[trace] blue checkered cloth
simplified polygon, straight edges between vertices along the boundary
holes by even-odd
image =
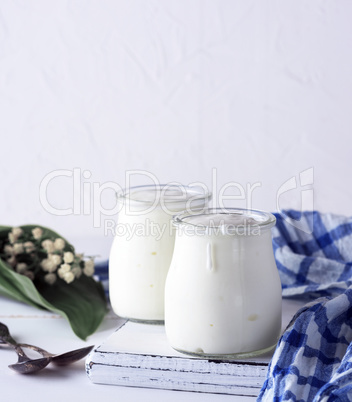
[[[105,294],[108,300],[109,300],[109,279],[108,264],[108,260],[103,260],[99,261],[95,261],[95,265],[94,267],[95,271],[95,275],[94,276],[96,280],[100,281],[104,289]]]
[[[312,212],[283,211],[282,215],[276,213],[277,223],[273,230],[273,244],[276,262],[280,274],[283,290],[283,296],[294,296],[306,294],[311,297],[340,294],[352,284],[352,218],[337,215]],[[299,221],[308,223],[302,227],[308,229],[305,233],[300,227],[293,226],[287,219],[292,218],[294,223]]]
[[[284,211],[283,215],[276,214],[277,224],[273,231],[273,243],[276,260],[282,282],[283,296],[308,297],[315,300],[310,302],[297,313],[280,339],[269,367],[267,377],[257,401],[352,401],[352,269],[352,218],[315,212]],[[305,232],[291,223],[300,221],[313,229]],[[290,223],[289,218],[294,219]]]

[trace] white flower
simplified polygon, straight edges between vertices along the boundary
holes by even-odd
[[[43,270],[47,272],[51,273],[55,272],[57,268],[57,264],[54,263],[51,259],[47,258],[45,259],[43,259],[40,264]]]
[[[68,264],[62,264],[58,270],[58,274],[60,278],[63,278],[64,274],[68,273],[69,271],[70,273],[71,266]]]
[[[41,243],[42,247],[48,252],[46,253],[51,253],[55,251],[54,242],[51,240],[48,239],[41,242],[43,243]]]
[[[28,277],[29,279],[33,280],[34,278],[34,273],[31,271],[26,271],[22,274]]]
[[[35,239],[37,240],[41,238],[43,233],[43,230],[41,228],[37,227],[33,229],[32,230],[32,234],[34,238]]]
[[[17,241],[18,239],[23,233],[22,229],[18,227],[13,227],[11,231],[8,236],[11,244]]]
[[[9,242],[12,244],[17,240],[12,232],[11,232],[8,234]]]
[[[15,243],[13,246],[13,251],[15,255],[20,254],[24,252],[24,248],[22,243]]]
[[[73,262],[74,260],[74,256],[72,252],[65,252],[64,255],[63,260],[64,258],[64,262],[68,264]]]
[[[18,227],[14,227],[13,229],[12,227],[12,232],[14,236],[18,239],[23,233],[23,230],[22,229]]]
[[[4,250],[5,254],[10,255],[12,255],[14,251],[12,246],[7,244],[6,246],[5,244]]]
[[[63,279],[64,281],[69,284],[70,283],[74,280],[75,277],[73,273],[71,272],[66,272],[65,274],[64,272]]]
[[[26,271],[28,266],[27,265],[26,263],[18,263],[16,267],[16,271],[21,274],[22,274]]]
[[[78,266],[74,266],[71,270],[71,271],[77,279],[78,278],[80,277],[82,273],[82,269]]]
[[[57,254],[49,254],[48,257],[53,263],[57,266],[61,264],[62,260],[61,256]]]
[[[56,276],[57,275],[53,273],[49,273],[44,276],[45,283],[46,282],[51,285],[55,283],[57,278]]]
[[[16,260],[15,256],[13,254],[11,257],[7,258],[7,260],[8,264],[9,264],[13,267],[15,266],[17,261]]]
[[[29,253],[35,250],[35,246],[34,245],[31,241],[28,241],[24,243],[24,246],[26,253]]]
[[[89,261],[85,261],[85,265],[84,266],[83,271],[86,276],[92,276],[94,273],[94,261],[92,260],[87,260]]]
[[[57,238],[56,240],[55,238],[54,245],[55,249],[59,251],[63,250],[65,246],[65,241],[61,238]]]

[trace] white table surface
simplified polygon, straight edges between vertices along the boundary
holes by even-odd
[[[197,401],[255,401],[254,397],[238,397],[234,396],[138,388],[93,384],[86,375],[84,363],[84,359],[64,368],[58,368],[50,365],[39,373],[27,375],[21,375],[9,369],[8,365],[17,361],[17,356],[12,349],[1,347],[0,372],[0,380],[1,400],[6,402],[29,401],[48,401],[52,402],[65,400],[72,401],[76,398],[86,401],[96,401],[100,399],[106,401],[142,401],[146,402],[167,401]],[[109,312],[97,332],[85,342],[75,336],[66,320],[57,315],[36,309],[26,305],[0,297],[0,321],[8,326],[13,337],[19,342],[34,344],[54,353],[58,353],[92,344],[99,345],[111,334],[118,325],[119,319],[113,312]],[[285,309],[286,322],[299,307],[301,302],[290,302],[289,307]],[[284,306],[288,304],[284,300]]]
[[[17,356],[13,350],[5,347],[0,347],[0,400],[5,402],[29,401],[62,402],[63,400],[72,401],[76,399],[80,401],[112,401],[129,402],[138,401],[149,402],[199,401],[203,402],[232,401],[253,401],[257,398],[250,397],[162,390],[93,384],[86,375],[84,359],[64,368],[57,368],[51,365],[37,374],[21,375],[9,369],[8,365],[17,362]],[[108,313],[99,329],[85,342],[75,336],[66,320],[57,315],[50,312],[39,310],[21,303],[4,298],[0,296],[0,321],[9,327],[11,335],[19,342],[34,344],[54,353],[59,353],[92,344],[99,346],[118,326],[119,319],[112,311]],[[100,254],[101,257],[107,256],[108,247],[106,242],[94,242],[81,240],[76,242],[72,241],[78,252]],[[288,303],[284,301],[285,316],[283,321],[287,322],[302,304],[300,301]]]

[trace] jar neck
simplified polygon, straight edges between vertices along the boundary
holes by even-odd
[[[270,230],[275,225],[276,219],[271,213],[255,210],[232,208],[225,209],[213,208],[207,208],[193,214],[185,213],[177,214],[173,220],[174,225],[180,230],[191,235],[224,236],[258,236]]]
[[[125,209],[134,213],[150,213],[156,210],[161,210],[171,215],[185,210],[190,212],[206,207],[211,198],[211,193],[193,187],[180,185],[172,185],[167,184],[163,185],[139,186],[125,189],[118,193],[117,194],[117,200]]]

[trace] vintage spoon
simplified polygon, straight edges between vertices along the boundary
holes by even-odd
[[[53,363],[59,366],[67,365],[79,360],[86,356],[93,348],[95,346],[93,345],[74,350],[60,354],[53,354],[39,347],[30,344],[18,343],[10,337],[9,331],[7,326],[1,323],[0,324],[0,343],[4,341],[14,347],[18,346],[20,348],[28,348],[38,352],[38,353],[42,354],[44,358],[50,358]],[[8,336],[12,339],[12,343],[7,342]]]
[[[59,354],[52,354],[41,348],[33,345],[28,344],[20,343],[20,347],[24,348],[28,348],[33,350],[39,353],[44,357],[51,358],[52,363],[56,365],[61,366],[67,365],[77,361],[84,357],[93,349],[94,345],[89,346]]]
[[[6,325],[0,323],[0,336],[2,341],[11,346],[13,346],[18,356],[18,362],[8,366],[12,369],[20,373],[24,374],[33,373],[43,369],[52,361],[51,357],[46,357],[38,359],[31,359],[26,355],[22,349],[17,343],[11,336]]]

